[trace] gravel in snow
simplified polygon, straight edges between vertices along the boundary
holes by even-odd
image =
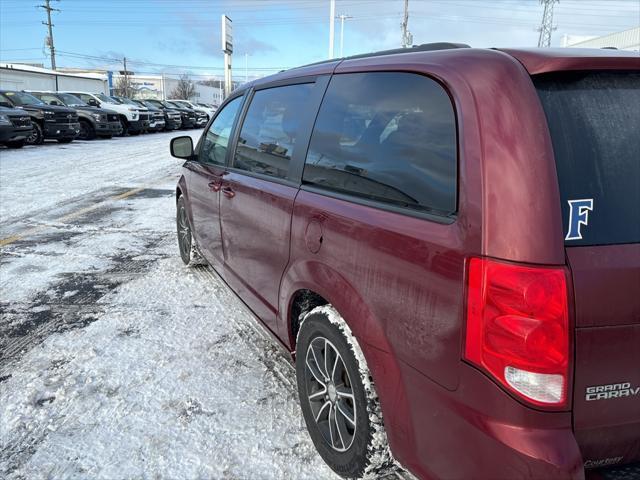
[[[53,144],[16,151],[0,150],[0,239],[24,234],[2,248],[0,274],[0,477],[13,479],[66,478],[102,478],[329,479],[336,478],[317,455],[304,426],[297,399],[293,369],[284,353],[258,328],[252,315],[210,268],[185,268],[179,259],[174,231],[174,189],[180,163],[168,156],[168,141],[175,133],[61,145]],[[126,199],[117,196],[134,188],[144,188]]]

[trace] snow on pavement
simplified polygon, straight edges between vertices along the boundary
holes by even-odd
[[[264,334],[247,308],[209,268],[186,269],[179,258],[174,232],[174,189],[180,163],[168,156],[168,141],[175,133],[92,142],[38,147],[21,151],[0,150],[0,239],[12,238],[2,249],[0,270],[0,478],[31,478],[336,479],[318,456],[306,432],[297,401],[294,372],[284,353]],[[121,199],[118,194],[136,187],[143,189]]]

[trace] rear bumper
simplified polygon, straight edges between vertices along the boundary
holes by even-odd
[[[398,388],[397,380],[391,381],[392,385],[379,388],[386,428],[394,456],[405,467],[420,478],[462,479],[473,478],[512,479],[584,479],[584,472],[582,457],[572,430],[570,412],[542,412],[524,406],[503,391],[482,373],[465,364],[460,365],[460,382],[457,391],[448,391],[410,366],[399,364],[402,388]]]
[[[31,134],[32,130],[31,126],[23,127],[9,126],[11,125],[4,126],[0,126],[0,143],[7,142],[24,140]]]
[[[80,124],[76,122],[77,123],[66,123],[62,124],[56,123],[51,123],[45,122],[44,127],[43,133],[45,138],[61,139],[70,138],[75,138],[79,134],[80,130]]]

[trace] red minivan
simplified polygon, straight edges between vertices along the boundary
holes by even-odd
[[[180,252],[185,264],[209,262],[295,360],[301,409],[311,437],[320,455],[336,473],[348,478],[377,478],[401,466],[419,478],[467,479],[476,478],[630,478],[640,474],[640,58],[637,52],[560,49],[503,50],[475,49],[455,44],[433,44],[358,56],[293,69],[241,86],[218,110],[195,149],[189,136],[172,139],[171,154],[186,161],[177,188],[177,223]]]

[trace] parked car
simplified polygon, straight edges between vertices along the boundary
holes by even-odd
[[[202,109],[197,108],[193,106],[190,102],[183,100],[168,100],[169,103],[174,105],[180,108],[184,108],[189,110],[195,112],[196,116],[196,127],[204,127],[210,118],[208,114]]]
[[[181,128],[185,129],[194,128],[196,127],[197,121],[196,113],[192,110],[172,103],[167,101],[152,99],[146,101],[166,111],[175,112],[180,113],[181,117]]]
[[[146,108],[149,114],[150,118],[148,132],[155,132],[162,131],[166,129],[166,125],[165,114],[162,110],[152,105],[145,104],[143,100],[132,100],[141,107]]]
[[[197,112],[204,112],[206,115],[206,122],[214,115],[215,111],[214,109],[208,106],[201,104],[197,104],[186,100],[176,99],[169,99],[169,101],[184,107],[189,108]]]
[[[0,101],[0,144],[10,148],[22,148],[27,138],[31,135],[33,130],[30,116],[23,110],[12,108],[9,103]]]
[[[115,111],[118,113],[122,129],[122,135],[138,135],[143,131],[144,127],[143,121],[140,118],[138,110],[136,107],[130,105],[122,104],[110,97],[101,93],[95,93],[72,91],[66,91],[60,93],[69,93],[78,97],[90,106],[102,108]]]
[[[75,110],[65,107],[48,105],[32,95],[22,91],[0,90],[0,103],[5,106],[9,106],[23,110],[31,117],[32,134],[25,140],[27,144],[42,144],[45,139],[55,139],[60,143],[68,143],[73,141],[78,135],[80,130],[80,126],[78,122],[78,116]]]
[[[581,479],[599,472],[603,478],[620,478],[639,469],[640,456],[640,114],[640,63],[635,52],[575,49],[485,50],[450,44],[435,44],[343,59],[290,70],[241,86],[224,102],[194,150],[190,136],[172,139],[171,154],[186,161],[176,190],[178,243],[184,263],[209,262],[295,359],[300,406],[312,440],[326,464],[343,477],[379,477],[398,462],[419,478]]]
[[[211,110],[211,112],[210,116],[212,117],[220,106],[213,104],[199,103],[195,104],[199,106],[199,107],[203,107]]]
[[[159,112],[163,114],[165,123],[164,130],[176,130],[182,128],[182,114],[178,111],[167,108],[163,108],[149,100],[138,100],[140,103],[150,109],[150,111]]]
[[[142,124],[142,132],[144,133],[150,130],[155,130],[155,124],[151,127],[153,116],[147,107],[141,106],[134,100],[126,97],[116,96],[111,96],[113,99],[123,105],[130,106],[136,108],[138,112],[140,120]]]
[[[79,117],[80,131],[77,139],[84,140],[91,140],[97,137],[106,138],[122,134],[122,126],[120,122],[118,113],[114,111],[90,106],[79,98],[71,94],[54,92],[41,92],[29,91],[29,93],[38,98],[48,105],[65,106],[75,109]]]

